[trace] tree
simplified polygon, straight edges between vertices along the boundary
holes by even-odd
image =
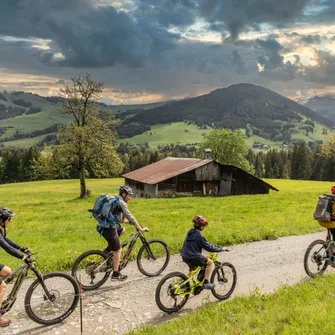
[[[335,130],[332,130],[332,131],[325,133],[324,139],[324,143],[322,147],[322,152],[324,156],[334,161],[335,161]]]
[[[97,103],[103,91],[103,82],[94,82],[91,78],[89,73],[85,73],[71,79],[59,92],[62,97],[65,98],[62,104],[62,113],[73,115],[74,121],[59,131],[60,139],[60,145],[58,149],[59,166],[64,167],[73,167],[78,171],[80,182],[80,198],[87,196],[86,179],[86,171],[89,170],[95,177],[105,177],[117,175],[122,171],[123,165],[115,149],[115,127],[119,124],[109,115],[99,115],[99,108]]]
[[[199,144],[199,155],[201,155],[204,149],[209,148],[212,150],[212,156],[214,160],[222,164],[232,164],[252,173],[254,173],[254,168],[248,161],[246,157],[248,153],[248,147],[244,137],[240,130],[233,131],[228,129],[213,129],[209,134],[205,136],[204,141]]]

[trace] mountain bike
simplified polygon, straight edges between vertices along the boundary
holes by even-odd
[[[308,276],[313,278],[318,275],[322,275],[326,271],[327,267],[331,264],[330,258],[333,252],[335,246],[335,242],[328,228],[327,230],[326,241],[322,240],[317,240],[312,242],[308,247],[305,253],[304,258],[304,268]]]
[[[170,259],[170,252],[166,243],[159,239],[146,240],[146,239],[141,231],[137,230],[127,237],[128,238],[121,243],[122,253],[119,268],[119,272],[126,267],[131,257],[132,252],[138,239],[143,243],[137,254],[137,266],[140,272],[145,275],[150,277],[159,275],[164,271],[168,264]],[[104,284],[113,271],[113,253],[106,254],[105,252],[98,250],[89,250],[80,255],[76,260],[72,268],[72,275],[81,286],[83,290],[92,290],[97,288]],[[124,248],[128,245],[127,249]]]
[[[205,270],[205,266],[199,266],[195,268],[190,267],[190,272],[186,275],[181,272],[172,272],[163,277],[156,288],[155,299],[158,308],[164,312],[171,313],[179,311],[187,302],[191,295],[195,296],[201,293],[203,289]],[[215,267],[211,276],[210,282],[215,284],[215,286],[211,291],[214,296],[221,301],[229,298],[235,289],[237,281],[237,275],[235,267],[230,262],[219,262],[217,259],[217,253],[210,253],[207,257],[213,261],[215,265]]]
[[[79,287],[74,278],[68,274],[60,272],[51,272],[43,275],[37,270],[36,262],[29,264],[25,263],[19,266],[7,277],[4,279],[8,289],[12,283],[14,285],[2,304],[2,308],[7,312],[11,309],[17,299],[17,295],[30,269],[37,277],[27,290],[24,301],[25,311],[30,319],[40,324],[47,325],[53,325],[61,322],[69,316],[73,312],[77,305],[79,300]],[[33,254],[27,253],[30,258]]]

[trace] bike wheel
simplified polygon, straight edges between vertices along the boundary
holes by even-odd
[[[211,282],[215,284],[215,288],[212,289],[212,293],[216,298],[221,300],[228,299],[231,295],[236,287],[237,279],[237,275],[235,267],[231,263],[225,262],[220,265],[215,267],[211,277]]]
[[[325,271],[328,265],[328,261],[327,244],[324,240],[316,240],[309,245],[305,253],[304,260],[304,268],[308,276],[313,278],[317,275],[322,275]]]
[[[184,283],[188,276],[180,272],[172,272],[162,278],[157,287],[155,293],[155,300],[158,308],[164,312],[169,313],[177,312],[179,310],[184,306],[189,298],[190,286],[190,282]]]
[[[83,290],[93,290],[99,287],[105,283],[109,276],[112,269],[112,262],[105,253],[99,250],[89,250],[78,257],[73,266],[71,271],[72,275],[80,286],[81,285]]]
[[[30,319],[40,324],[49,325],[57,324],[65,319],[73,312],[77,305],[79,300],[79,288],[74,278],[68,274],[60,272],[53,272],[42,276],[43,282],[37,279],[32,283],[27,292],[25,298],[25,310]],[[52,297],[48,298],[45,288]]]
[[[138,253],[137,258],[137,265],[140,272],[145,275],[150,277],[152,276],[156,276],[160,274],[164,271],[168,264],[170,259],[170,253],[169,249],[167,245],[164,241],[157,239],[152,240],[148,240],[146,244],[143,244]]]

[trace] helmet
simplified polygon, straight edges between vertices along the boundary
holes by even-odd
[[[331,188],[331,193],[334,194],[335,194],[335,186],[334,184]]]
[[[198,215],[197,215],[193,218],[194,228],[196,229],[200,229],[198,228],[204,227],[208,225],[208,223],[205,217]]]
[[[0,223],[2,223],[9,217],[15,216],[15,213],[13,212],[8,208],[4,207],[0,207]]]
[[[128,194],[133,195],[133,191],[131,187],[124,185],[125,186],[121,186],[119,190],[119,194],[121,195],[122,193],[126,193],[128,196]]]

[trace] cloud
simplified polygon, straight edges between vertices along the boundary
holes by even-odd
[[[26,0],[4,0],[3,7],[0,16],[1,23],[0,34],[20,38],[34,37],[49,41],[49,50],[40,50],[39,59],[47,66],[65,66],[79,68],[90,68],[112,66],[120,64],[130,67],[140,67],[149,59],[164,51],[174,47],[180,36],[148,21],[134,20],[124,11],[118,10],[111,6],[95,6],[91,0],[59,0],[55,2],[39,0],[30,1]]]
[[[199,1],[199,10],[206,21],[212,24],[211,29],[223,30],[224,29],[229,31],[232,40],[236,40],[241,33],[249,29],[259,30],[262,24],[269,24],[275,26],[283,26],[293,22],[302,17],[303,11],[309,2],[309,0],[297,0],[293,1],[289,0],[259,0],[245,1],[223,0],[213,0],[207,1]]]

